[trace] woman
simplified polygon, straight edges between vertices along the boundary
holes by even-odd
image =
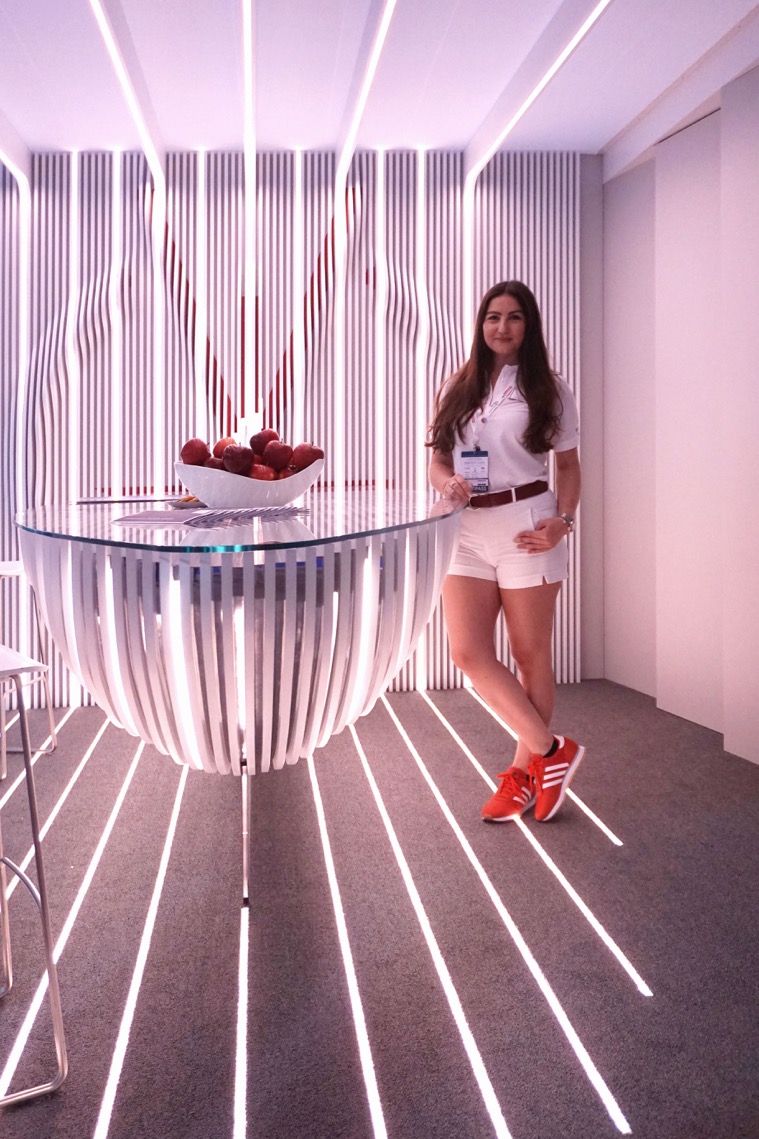
[[[482,810],[485,821],[500,822],[518,818],[534,804],[536,820],[547,821],[559,810],[570,782],[584,756],[585,748],[548,730],[555,702],[551,647],[555,600],[569,569],[566,537],[572,530],[580,495],[579,434],[577,407],[569,387],[550,368],[537,301],[522,282],[507,281],[490,288],[479,307],[470,359],[438,392],[428,445],[433,449],[428,478],[445,498],[464,505],[459,546],[443,589],[444,611],[453,661],[466,673],[481,696],[514,730],[519,738],[512,766],[499,776],[500,786]],[[518,668],[518,679],[497,658],[494,645],[495,622],[503,610],[512,656]],[[547,488],[547,451],[555,452],[556,495]]]

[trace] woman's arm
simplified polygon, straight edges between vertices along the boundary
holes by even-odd
[[[559,514],[565,513],[574,518],[580,500],[581,484],[581,473],[578,448],[572,449],[555,453],[556,487]]]
[[[433,450],[428,470],[428,476],[431,484],[445,499],[466,504],[471,494],[471,483],[459,475],[454,473],[453,457],[451,453],[446,453]]]
[[[538,553],[554,548],[569,531],[569,526],[560,515],[565,514],[574,518],[580,498],[581,476],[578,448],[573,448],[569,450],[555,453],[555,477],[557,502],[557,516],[539,521],[535,530],[522,532],[517,537],[517,544],[519,548],[532,553]]]

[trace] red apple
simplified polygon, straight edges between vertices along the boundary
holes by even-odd
[[[224,451],[222,457],[223,464],[227,471],[233,473],[247,475],[254,460],[254,455],[252,449],[239,444],[234,443],[227,446]]]
[[[280,471],[290,464],[293,452],[293,448],[279,440],[271,440],[266,446],[263,453],[263,459],[264,463],[270,466],[276,471]]]
[[[271,441],[279,440],[279,436],[276,430],[270,428],[266,428],[251,436],[249,441],[249,445],[257,455],[262,455],[267,444]]]
[[[259,463],[254,463],[251,468],[250,473],[251,478],[263,481],[272,481],[277,479],[277,473],[270,466]]]
[[[324,451],[319,447],[311,443],[304,442],[296,446],[293,451],[291,459],[291,465],[298,471],[303,470],[319,459],[324,458]]]
[[[203,465],[206,459],[210,457],[210,452],[207,442],[197,437],[188,440],[183,446],[180,453],[180,458],[183,463],[193,465]]]
[[[226,447],[236,443],[236,440],[232,437],[223,437],[217,441],[213,449],[213,456],[221,458]]]
[[[203,465],[208,468],[221,470],[225,470],[224,464],[222,459],[215,456],[211,456],[205,461]]]

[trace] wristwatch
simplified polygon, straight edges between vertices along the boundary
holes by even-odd
[[[559,516],[563,521],[567,527],[569,533],[573,532],[575,524],[575,517],[566,513],[561,513]]]

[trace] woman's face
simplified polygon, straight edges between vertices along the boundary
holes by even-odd
[[[483,321],[483,337],[486,345],[493,352],[498,370],[507,364],[517,364],[520,350],[526,333],[526,323],[524,313],[518,301],[507,293],[494,298],[489,305]]]

